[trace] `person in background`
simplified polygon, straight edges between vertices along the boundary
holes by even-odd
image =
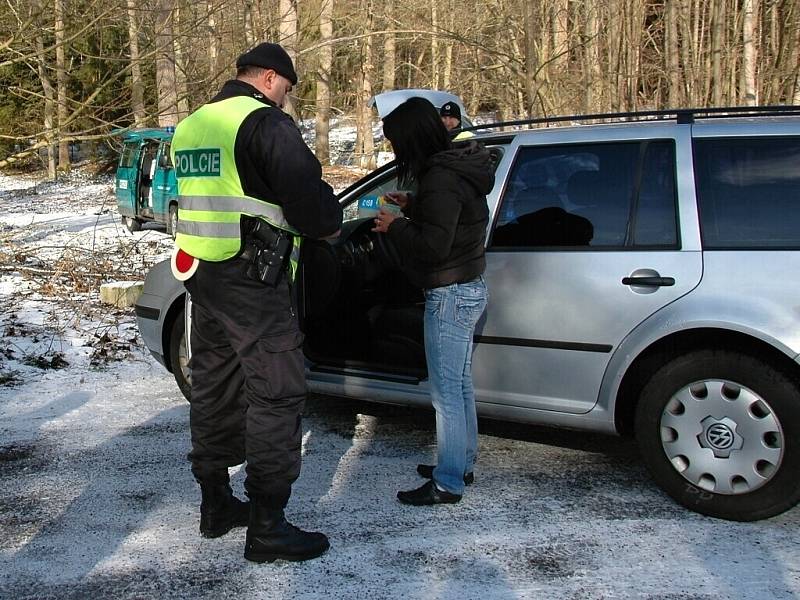
[[[190,412],[192,473],[201,486],[200,531],[204,537],[220,537],[232,528],[247,525],[244,557],[251,561],[304,560],[317,557],[330,547],[325,534],[302,531],[288,522],[283,514],[301,467],[301,415],[306,393],[302,340],[292,294],[301,237],[322,238],[338,234],[343,214],[330,186],[322,180],[321,165],[304,142],[294,122],[281,109],[297,78],[290,56],[277,44],[263,43],[238,57],[236,79],[227,81],[215,97],[178,124],[171,144],[178,183],[179,205],[176,247],[197,260],[196,272],[184,283],[192,298],[191,350],[192,383]],[[229,484],[228,468],[245,462],[246,470],[245,488],[250,499],[249,504],[236,499]]]
[[[459,106],[453,102],[448,102],[443,104],[439,112],[442,122],[447,130],[448,132],[460,129],[461,123],[461,112]]]
[[[459,141],[474,137],[474,133],[467,131],[461,131],[461,111],[459,105],[454,102],[446,102],[440,109],[439,113],[443,124],[454,140]]]
[[[418,184],[417,193],[391,192],[386,196],[403,210],[401,216],[383,207],[378,213],[373,230],[387,235],[402,257],[405,271],[411,282],[423,288],[425,297],[424,340],[431,398],[436,415],[437,465],[418,465],[417,473],[431,480],[417,489],[398,492],[398,499],[405,504],[426,505],[458,502],[462,497],[465,484],[474,482],[473,470],[477,453],[477,420],[471,370],[471,361],[474,329],[487,304],[487,289],[482,275],[485,268],[484,244],[489,215],[486,198],[495,181],[489,152],[476,141],[454,149],[447,131],[434,106],[423,98],[410,98],[383,119],[383,129],[395,152],[399,182]]]

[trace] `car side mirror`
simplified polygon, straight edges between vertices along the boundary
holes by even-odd
[[[168,155],[161,155],[160,159],[159,160],[159,167],[163,169],[168,169],[172,168],[172,163],[171,165],[170,159]]]

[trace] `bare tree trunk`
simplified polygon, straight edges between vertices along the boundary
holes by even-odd
[[[724,90],[722,72],[723,50],[725,26],[726,20],[724,0],[712,0],[713,11],[711,29],[711,38],[712,54],[711,59],[712,91],[712,104],[719,107],[723,105],[723,97]]]
[[[184,55],[184,40],[182,23],[185,17],[181,9],[180,4],[181,0],[177,0],[175,11],[174,49],[175,53],[175,75],[176,87],[178,120],[188,116],[190,109],[188,99],[188,89],[186,73],[186,63]]]
[[[668,103],[671,108],[679,107],[682,103],[683,95],[681,91],[679,63],[678,24],[677,26],[678,10],[677,0],[666,0],[665,7],[665,30],[666,46],[665,55],[667,75],[668,95]]]
[[[609,13],[606,17],[606,59],[604,63],[606,67],[604,81],[610,96],[608,108],[613,111],[621,111],[623,100],[625,94],[624,90],[627,83],[628,70],[625,61],[625,46],[630,44],[627,28],[633,16],[630,12],[625,0],[608,0],[608,9]],[[627,15],[625,19],[618,18],[618,15]]]
[[[320,22],[319,26],[321,46],[318,53],[319,61],[316,90],[315,147],[317,157],[324,166],[330,163],[329,131],[331,107],[331,73],[333,57],[333,50],[332,45],[324,43],[333,39],[333,24],[332,20],[334,0],[322,0],[320,11]]]
[[[372,36],[366,36],[362,44],[362,52],[361,67],[359,73],[359,84],[357,97],[356,116],[357,137],[356,142],[356,151],[359,166],[366,169],[375,167],[374,142],[372,128],[372,116],[371,111],[367,104],[372,94],[371,82],[372,66],[371,54],[372,46]],[[371,23],[365,30],[371,31]],[[366,3],[371,6],[371,0]]]
[[[156,33],[157,48],[156,65],[156,83],[158,99],[158,121],[160,127],[177,125],[178,115],[173,26],[173,17],[172,13],[174,5],[172,0],[160,0],[156,13],[157,28]]]
[[[217,26],[215,0],[208,0],[206,4],[207,17],[206,22],[209,72],[209,83],[211,83],[211,87],[215,87],[216,80],[218,76],[219,72],[220,38]]]
[[[794,37],[794,53],[795,57],[794,64],[794,90],[791,96],[792,102],[795,105],[800,105],[800,23],[797,23],[793,31]],[[797,8],[795,5],[794,15],[797,20]]]
[[[142,75],[139,45],[139,20],[136,8],[136,0],[126,0],[126,5],[128,20],[129,46],[131,69],[131,107],[134,119],[134,123],[136,127],[144,127],[146,123],[147,118],[144,99],[144,84]]]
[[[253,0],[245,0],[244,5],[244,16],[243,16],[246,47],[249,48],[253,46],[255,41],[253,10]]]
[[[516,71],[512,62],[504,59],[502,72],[505,85],[501,88],[502,92],[499,97],[499,101],[504,107],[506,113],[520,117],[526,112],[525,103],[522,99],[524,92],[525,84],[524,73],[521,75]],[[524,57],[525,53],[524,48],[524,31],[522,32],[523,36],[522,45],[518,39],[517,31],[512,29],[509,33],[509,42],[511,55],[517,57]]]
[[[533,117],[535,111],[536,85],[535,77],[539,62],[537,54],[535,41],[537,38],[537,33],[535,30],[535,17],[534,13],[535,7],[532,2],[525,2],[522,7],[523,13],[524,52],[525,72],[524,77],[525,99],[528,101],[522,101],[521,113],[527,113],[528,117]]]
[[[56,76],[57,98],[57,124],[59,141],[58,146],[58,169],[62,171],[70,171],[69,142],[62,140],[66,132],[66,124],[68,112],[67,99],[67,72],[64,46],[65,42],[64,0],[54,0],[55,25],[54,30],[56,49]]]
[[[748,106],[753,106],[757,105],[758,99],[756,85],[756,70],[757,50],[755,44],[755,0],[743,0],[743,20],[742,24],[743,54],[743,83],[744,103]]]
[[[705,37],[707,26],[705,19],[705,4],[706,0],[693,0],[692,7],[692,63],[691,96],[693,105],[706,105],[708,101],[708,88],[706,84],[708,79],[707,72],[703,70],[703,57],[705,53]]]
[[[481,96],[481,78],[476,76],[472,78],[471,96],[468,108],[470,114],[474,115],[478,109]],[[480,73],[482,65],[482,54],[479,46],[475,46],[472,51],[473,55],[473,67],[472,69],[474,73]]]
[[[684,103],[692,104],[694,91],[692,85],[694,72],[692,58],[692,45],[693,41],[691,25],[691,8],[690,4],[691,0],[674,0],[678,9],[675,15],[676,19],[676,28],[679,38],[680,61],[682,77],[682,84],[681,93]]]
[[[438,0],[430,0],[429,6],[431,13],[431,76],[431,87],[438,90],[439,84],[440,65],[439,48],[439,39]]]
[[[454,44],[452,38],[448,38],[445,45],[442,88],[445,90],[450,90],[452,85],[453,62]],[[455,24],[456,10],[448,10],[444,16],[445,26],[448,32],[453,32],[455,28]],[[451,8],[452,5],[448,3],[448,8]]]
[[[298,69],[297,61],[298,39],[299,0],[280,0],[279,5],[279,34],[280,42],[291,58],[296,70]],[[297,117],[293,99],[287,96],[285,105],[283,110],[294,118]]]
[[[640,0],[633,0],[632,13],[635,18],[631,19],[628,37],[629,43],[626,48],[628,78],[626,92],[626,110],[637,110],[638,106],[641,71],[643,38],[644,40],[645,13],[646,9],[644,3]]]
[[[545,83],[539,86],[537,93],[542,105],[541,111],[548,112],[552,110],[559,111],[565,100],[562,93],[569,66],[569,0],[553,0],[550,4],[550,11],[545,16],[546,21],[542,28],[548,30],[548,34],[543,36],[551,40],[540,52],[541,64],[545,66],[541,74]]]
[[[382,89],[385,91],[394,89],[395,85],[396,55],[396,37],[394,33],[389,33],[384,36],[383,84]],[[386,29],[395,29],[394,12],[394,0],[385,0],[384,8]]]
[[[593,112],[600,109],[602,83],[601,78],[600,59],[598,5],[592,0],[584,0],[585,36],[585,57],[584,66],[586,78],[585,97],[585,112]]]
[[[51,181],[56,179],[56,154],[57,150],[55,142],[54,129],[55,105],[55,91],[46,68],[46,55],[44,43],[44,33],[42,29],[37,27],[35,37],[38,72],[45,98],[44,111],[44,136],[46,143],[48,173],[48,177]]]
[[[569,0],[554,0],[552,3],[552,10],[551,25],[553,44],[553,66],[554,70],[559,70],[567,63],[569,10]]]

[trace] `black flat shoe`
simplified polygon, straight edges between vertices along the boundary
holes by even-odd
[[[435,466],[431,465],[419,464],[417,467],[417,473],[421,476],[428,479],[432,479]],[[465,485],[471,485],[474,481],[474,474],[471,472],[464,474],[464,481]]]
[[[436,487],[433,481],[429,481],[419,488],[408,491],[401,491],[397,493],[398,500],[404,504],[417,505],[453,504],[461,501],[461,495],[452,494],[446,491],[440,490]]]

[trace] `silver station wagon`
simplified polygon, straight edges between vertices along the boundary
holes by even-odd
[[[721,518],[748,521],[777,515],[800,501],[800,115],[800,110],[774,108],[686,111],[630,115],[590,125],[572,123],[502,132],[477,132],[476,138],[490,148],[496,160],[496,184],[489,197],[486,280],[491,295],[488,308],[476,331],[473,370],[479,414],[484,417],[635,436],[652,477],[675,500],[694,511]],[[347,216],[338,241],[306,243],[300,291],[309,387],[313,392],[380,402],[426,406],[430,405],[423,342],[423,295],[403,277],[397,253],[384,236],[370,231],[377,197],[398,187],[392,163],[376,170],[339,195]],[[136,309],[140,331],[152,354],[174,374],[184,394],[189,394],[186,342],[185,291],[164,262],[151,269]]]

